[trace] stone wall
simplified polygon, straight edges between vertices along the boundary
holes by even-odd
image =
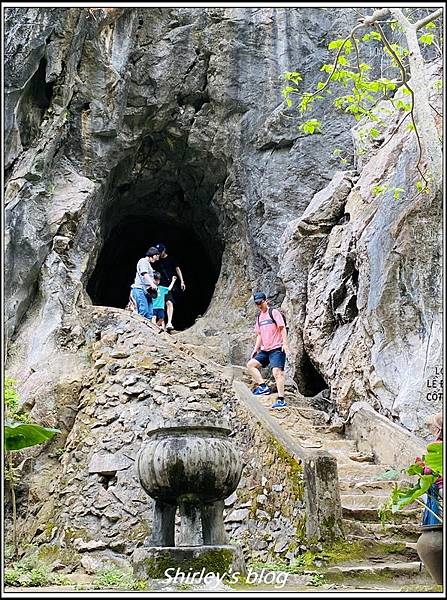
[[[306,514],[304,500],[303,466],[259,421],[238,399],[233,399],[232,403],[226,407],[235,431],[234,439],[242,453],[242,458],[245,465],[241,481],[236,491],[225,503],[227,508],[225,522],[230,539],[240,542],[247,558],[261,561],[278,559],[293,560],[306,546]]]
[[[88,345],[82,350],[88,355],[90,367],[71,395],[77,398],[76,410],[68,431],[63,432],[43,449],[37,449],[19,498],[19,528],[22,544],[31,543],[40,546],[40,555],[73,568],[78,564],[91,573],[106,561],[121,565],[127,564],[133,549],[150,537],[153,501],[140,487],[134,465],[135,458],[145,438],[145,431],[171,419],[195,415],[212,419],[229,418],[234,431],[234,441],[240,452],[244,465],[243,476],[237,490],[226,502],[225,523],[230,540],[241,544],[248,559],[263,559],[281,556],[292,559],[304,537],[302,468],[238,403],[217,365],[207,365],[167,334],[160,334],[143,318],[123,310],[98,307],[90,313],[84,335]],[[47,413],[41,413],[41,420],[51,421],[54,407],[49,406]]]

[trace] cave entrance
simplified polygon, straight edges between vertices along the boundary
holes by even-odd
[[[177,259],[183,275],[186,287],[184,292],[178,292],[174,312],[173,324],[176,330],[182,330],[191,326],[197,317],[204,314],[212,298],[220,270],[221,249],[216,241],[207,244],[186,224],[181,224],[181,214],[178,220],[155,218],[151,215],[127,216],[111,230],[105,241],[94,271],[87,286],[87,290],[94,304],[125,308],[129,298],[130,286],[134,281],[137,261],[144,256],[147,249],[158,242],[163,242],[166,246],[169,255]],[[217,265],[215,258],[220,257]]]
[[[124,308],[128,302],[130,286],[134,281],[137,261],[144,256],[147,249],[158,242],[164,243],[170,256],[176,258],[183,275],[186,287],[185,292],[178,291],[174,312],[173,323],[176,330],[183,330],[191,326],[197,318],[205,313],[211,300],[220,271],[223,247],[218,234],[218,220],[208,202],[206,206],[193,200],[189,203],[181,189],[172,190],[167,198],[147,198],[142,202],[135,187],[124,186],[121,196],[114,200],[102,218],[103,244],[95,268],[87,284],[87,292],[94,304]]]
[[[303,353],[299,362],[295,378],[299,391],[303,396],[312,397],[329,387],[319,372],[313,364],[305,350],[303,350]]]
[[[197,318],[205,313],[211,301],[221,268],[224,245],[221,234],[221,216],[218,212],[226,174],[225,164],[211,156],[203,146],[190,148],[187,136],[172,138],[167,131],[152,132],[144,138],[136,154],[120,162],[110,174],[108,181],[110,193],[106,198],[100,218],[102,246],[93,272],[87,284],[87,292],[94,304],[123,308],[128,304],[130,285],[134,282],[137,262],[143,257],[149,247],[161,242],[167,247],[168,255],[176,259],[184,277],[186,288],[184,292],[179,289],[174,307],[173,323],[175,330],[183,330],[193,325]]]

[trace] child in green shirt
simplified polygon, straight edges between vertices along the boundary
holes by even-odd
[[[157,296],[152,300],[152,304],[153,312],[152,322],[158,326],[163,330],[165,330],[165,298],[169,291],[171,291],[177,279],[176,275],[172,277],[169,287],[159,285],[161,277],[159,272],[154,272],[153,276],[154,282],[157,287]]]

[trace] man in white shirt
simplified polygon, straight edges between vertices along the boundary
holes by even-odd
[[[151,290],[157,293],[157,287],[154,281],[152,264],[158,260],[160,253],[157,247],[150,247],[143,258],[138,261],[137,265],[135,281],[131,286],[131,296],[135,302],[138,314],[143,316],[150,320],[153,316],[152,299],[150,295]]]

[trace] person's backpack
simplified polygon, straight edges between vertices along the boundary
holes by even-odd
[[[289,330],[284,313],[280,310],[274,307],[269,307],[268,312],[271,319],[276,326],[277,324],[277,323],[273,316],[273,310],[275,309],[279,311],[284,321],[284,325],[287,333]],[[259,326],[259,322],[260,312],[257,317],[258,321],[258,328]]]

